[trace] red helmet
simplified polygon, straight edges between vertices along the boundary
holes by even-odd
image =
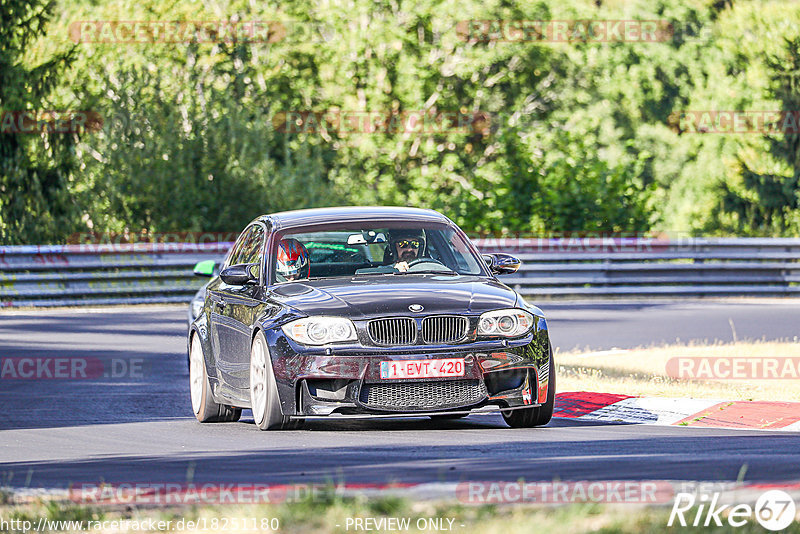
[[[310,277],[310,260],[308,252],[305,246],[297,240],[292,238],[282,239],[279,244],[277,258],[277,265],[276,269],[277,273],[289,279],[306,278]]]

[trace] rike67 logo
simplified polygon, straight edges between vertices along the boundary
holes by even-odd
[[[719,504],[721,494],[717,492],[710,497],[706,494],[698,496],[690,493],[677,493],[667,525],[671,527],[676,523],[681,526],[717,526],[722,527],[725,522],[731,527],[740,527],[755,519],[763,528],[773,531],[779,531],[787,528],[795,520],[796,510],[795,502],[789,494],[781,490],[768,490],[757,499],[754,507],[749,504]]]

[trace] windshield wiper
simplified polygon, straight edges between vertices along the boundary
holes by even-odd
[[[400,275],[423,274],[450,275],[454,275],[458,276],[460,273],[450,270],[445,271],[439,270],[426,270],[422,271],[417,270],[413,271],[402,271],[391,274]]]

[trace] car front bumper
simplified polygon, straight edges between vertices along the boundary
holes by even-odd
[[[550,345],[546,330],[541,330],[524,339],[513,341],[485,341],[462,345],[386,349],[361,347],[348,349],[326,348],[299,351],[278,331],[267,337],[283,413],[287,415],[306,418],[331,416],[348,418],[420,416],[447,413],[452,415],[468,413],[535,407],[546,402],[549,384]],[[382,361],[440,359],[444,358],[464,358],[464,376],[446,378],[382,379],[379,374]]]

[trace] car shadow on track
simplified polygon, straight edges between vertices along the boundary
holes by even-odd
[[[0,475],[14,487],[19,487],[24,480],[29,487],[62,488],[83,484],[187,484],[372,484],[483,481],[622,480],[736,480],[747,463],[746,480],[763,481],[786,481],[800,479],[800,465],[797,452],[800,436],[768,434],[727,434],[719,432],[660,433],[644,426],[638,438],[627,432],[602,434],[602,439],[593,439],[585,432],[570,437],[556,430],[520,433],[514,430],[499,434],[496,429],[479,438],[453,433],[453,443],[442,444],[441,435],[432,436],[422,433],[414,443],[393,442],[397,434],[370,435],[371,443],[343,432],[321,444],[316,439],[300,441],[301,431],[265,435],[261,450],[206,451],[194,450],[180,454],[111,456],[96,457],[69,461],[29,461],[0,463]]]
[[[416,431],[421,430],[473,430],[496,429],[510,429],[499,414],[492,415],[474,415],[464,419],[454,420],[442,420],[425,418],[413,419],[382,419],[378,420],[320,421],[308,422],[303,430],[311,431],[327,431],[338,432],[352,430]],[[625,423],[581,421],[567,418],[554,418],[548,425],[524,430],[534,430],[552,427],[590,426]]]

